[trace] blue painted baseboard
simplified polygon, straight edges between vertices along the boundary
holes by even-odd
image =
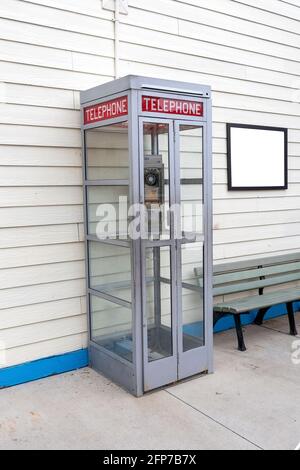
[[[57,356],[42,359],[7,368],[0,369],[0,388],[5,388],[63,373],[82,368],[88,366],[88,349],[84,349],[77,351]],[[219,321],[214,330],[216,333],[234,328],[234,322],[232,316],[228,316]],[[278,317],[286,314],[286,305],[282,305],[271,308],[266,316],[266,320]],[[185,326],[185,332],[199,336],[201,333],[203,325],[199,323]],[[251,312],[253,313],[242,316],[242,321],[244,325],[251,324],[255,318],[257,312]],[[294,305],[296,309],[300,310],[300,302]]]
[[[51,376],[67,372],[85,367],[88,365],[88,352],[86,348],[81,350],[61,355],[38,360],[11,367],[0,369],[0,388],[5,388]]]

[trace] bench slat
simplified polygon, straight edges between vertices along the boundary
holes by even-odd
[[[275,293],[270,293],[259,296],[250,297],[230,302],[220,303],[214,306],[214,311],[221,313],[228,313],[237,314],[246,313],[253,310],[270,307],[276,305],[283,303],[296,301],[300,300],[300,288],[296,289],[283,290]]]
[[[274,286],[300,280],[300,271],[295,273],[281,276],[276,276],[261,280],[257,281],[245,282],[237,284],[225,285],[213,289],[213,293],[215,296],[219,295],[223,295],[237,293],[242,292]]]
[[[254,279],[259,279],[260,277],[279,274],[287,273],[291,273],[295,271],[300,270],[300,262],[296,263],[291,263],[279,265],[275,265],[264,268],[254,268],[250,270],[235,272],[230,272],[223,274],[215,275],[213,279],[214,279],[214,285],[217,286],[221,284],[238,281]]]
[[[279,264],[291,262],[295,262],[300,261],[300,251],[295,253],[284,255],[272,256],[240,261],[234,261],[226,263],[218,264],[214,264],[214,274],[223,273],[230,271],[234,271],[253,268],[260,266],[266,266]]]

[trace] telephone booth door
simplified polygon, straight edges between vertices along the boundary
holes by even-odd
[[[208,350],[206,346],[204,277],[205,263],[204,222],[204,189],[203,185],[204,163],[204,154],[206,134],[205,124],[178,120],[141,118],[140,125],[141,186],[142,190],[141,198],[145,206],[143,231],[148,234],[142,242],[143,304],[144,352],[144,390],[147,391],[200,373],[206,369]]]

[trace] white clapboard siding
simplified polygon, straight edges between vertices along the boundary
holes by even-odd
[[[79,111],[50,108],[45,108],[33,106],[25,106],[19,107],[18,105],[2,104],[0,108],[1,117],[0,122],[2,124],[9,124],[20,125],[48,127],[73,128],[79,128],[80,124],[80,115]]]
[[[48,88],[46,89],[42,87],[34,86],[28,86],[19,84],[3,83],[0,86],[0,90],[1,102],[9,104],[25,105],[65,109],[74,109],[75,105],[75,101],[74,92],[71,90],[63,90]]]
[[[59,224],[71,224],[80,222],[81,224],[83,221],[83,207],[81,206],[74,206],[32,207],[0,208],[0,228],[20,227],[39,226],[45,226]]]
[[[148,61],[163,68],[165,64],[171,65],[172,63],[176,68],[186,70],[192,70],[198,72],[205,70],[206,74],[217,75],[223,77],[232,77],[241,80],[246,79],[253,82],[260,81],[267,84],[281,86],[286,86],[287,79],[295,88],[300,85],[300,77],[294,74],[288,73],[284,73],[266,69],[227,62],[223,62],[221,67],[220,60],[214,59],[210,59],[200,56],[196,56],[151,47],[137,44],[133,44],[123,41],[120,48],[122,58],[128,61],[143,62]]]
[[[0,4],[0,16],[6,18],[18,21],[30,23],[72,31],[86,33],[93,36],[113,38],[114,27],[113,22],[108,19],[104,19],[68,11],[68,8],[64,10],[57,10],[57,8],[50,8],[22,0],[6,0]]]
[[[83,261],[73,261],[75,262],[46,264],[35,266],[29,266],[11,269],[0,269],[0,281],[1,289],[7,289],[16,287],[31,286],[73,279],[84,278],[85,274],[85,266]]]
[[[183,36],[179,42],[174,40],[173,35],[126,25],[123,24],[122,33],[127,43],[136,44],[136,36],[139,35],[139,44],[152,47],[156,49],[158,54],[161,49],[178,52],[186,54],[190,54],[191,58],[199,56],[204,58],[220,60],[220,53],[223,61],[229,64],[240,64],[247,66],[266,68],[270,70],[280,71],[297,75],[299,73],[300,65],[299,61],[290,61],[285,58],[280,58],[263,54],[259,54],[252,52],[221,45],[207,43],[204,45],[197,40],[187,38]]]
[[[32,64],[34,65],[63,70],[72,70],[82,72],[98,73],[101,68],[107,70],[107,73],[113,73],[114,62],[112,58],[88,54],[84,54],[75,52],[70,52],[62,50],[52,49],[49,55],[49,48],[40,46],[17,43],[9,41],[0,41],[0,54],[3,61],[12,62],[16,62],[20,64]]]
[[[297,223],[300,219],[300,209],[294,209],[289,211],[276,211],[276,213],[270,212],[245,213],[235,214],[229,214],[215,215],[214,220],[214,226],[215,230],[226,228],[242,227],[246,227],[266,225],[272,225],[277,224],[279,219],[282,224]]]
[[[11,309],[1,309],[1,328],[6,329],[24,326],[22,325],[36,324],[42,322],[81,315],[86,313],[86,309],[82,308],[81,298],[80,297],[74,298],[37,304],[18,307]]]
[[[208,84],[212,87],[213,91],[219,91],[239,94],[244,95],[252,95],[258,97],[267,97],[273,98],[277,96],[283,100],[287,100],[294,101],[293,97],[297,96],[298,92],[298,81],[286,82],[290,85],[286,89],[281,86],[274,86],[270,84],[261,83],[248,80],[245,75],[244,79],[233,79],[229,77],[215,75],[211,75],[202,70],[195,72],[191,70],[185,70],[180,68],[176,68],[176,60],[173,64],[168,61],[163,67],[164,77],[168,79],[189,80],[187,81]],[[150,64],[136,60],[129,61],[123,60],[120,67],[122,74],[133,73],[144,75],[151,75],[158,78],[161,77],[162,66]],[[220,66],[219,72],[222,70]]]
[[[75,167],[82,168],[82,157],[80,148],[64,148],[36,147],[12,146],[0,145],[0,154],[1,166],[16,166],[53,167]]]
[[[162,31],[177,35],[178,33],[178,19],[168,15],[162,15],[155,10],[151,11],[147,7],[147,14],[144,14],[140,9],[141,6],[143,10],[146,3],[142,4],[142,1],[139,6],[131,9],[130,15],[122,17],[122,23],[126,24],[130,24],[134,26],[139,26],[142,28],[150,29],[158,31]]]
[[[21,146],[58,147],[81,148],[81,138],[79,130],[53,128],[48,128],[28,126],[0,125],[0,145]]]
[[[72,53],[67,51],[53,49],[50,55],[46,48],[38,46],[4,40],[0,40],[0,51],[1,59],[6,62],[27,63],[52,68],[56,68],[64,70],[72,70]]]
[[[114,51],[114,42],[112,38],[100,37],[93,36],[88,33],[82,33],[59,29],[55,27],[47,27],[29,23],[15,21],[3,18],[1,22],[1,37],[6,40],[16,41],[33,45],[44,46],[51,48],[60,49],[66,51],[79,52],[97,55],[104,57],[113,57]]]
[[[86,317],[82,173],[79,91],[114,79],[114,12],[102,9],[102,0],[5,0],[0,3],[0,278],[0,338],[7,346],[7,366],[81,349],[87,346],[87,321]],[[120,40],[120,75],[137,74],[210,85],[213,91],[214,239],[214,259],[219,263],[268,255],[291,253],[300,249],[300,41],[299,25],[300,15],[299,1],[263,0],[129,0],[129,15],[121,15]],[[285,191],[257,191],[231,192],[227,189],[226,122],[289,127],[289,189]],[[113,136],[102,134],[101,139],[96,134],[89,137],[89,177],[128,177],[127,153],[128,143],[124,135]],[[116,279],[128,279],[128,265],[125,251],[116,264],[116,255],[110,249],[93,253],[93,281],[103,284]],[[119,324],[121,332],[129,327],[130,311],[123,317],[118,313],[111,319],[112,304],[96,326],[100,334]],[[96,224],[95,207],[101,201],[116,201],[116,195],[124,190],[109,188],[105,191],[91,190],[91,231]],[[202,169],[194,163],[195,152],[199,152],[196,141],[189,137],[184,139],[185,148],[183,176]],[[183,304],[188,321],[199,321],[198,295],[184,293]],[[201,246],[195,252],[185,251],[183,273],[187,280],[192,280],[194,263],[201,264]],[[164,285],[162,291],[165,324],[169,321],[169,286]],[[197,200],[197,187],[184,188],[183,201]],[[163,262],[163,272],[168,277],[167,263]],[[148,305],[150,315],[152,307],[150,298]]]
[[[253,258],[253,254],[254,252],[256,257],[270,255],[273,253],[279,254],[292,253],[299,250],[300,242],[300,236],[295,237],[282,238],[265,241],[258,240],[251,242],[247,241],[247,242],[238,243],[216,246],[214,250],[214,255],[216,260],[230,260],[234,258],[238,260],[248,257]]]
[[[21,327],[16,327],[0,331],[0,340],[8,349],[12,348],[40,342],[58,337],[61,331],[68,331],[69,335],[75,335],[87,330],[86,314],[78,316],[54,320],[46,322],[42,322],[30,325],[24,325]]]
[[[83,203],[82,186],[72,187],[61,187],[59,191],[54,187],[47,186],[41,187],[36,186],[34,187],[21,187],[16,191],[14,187],[0,187],[0,198],[2,207],[46,206],[69,205],[79,205]]]
[[[286,45],[276,41],[277,36],[274,35],[273,42],[266,41],[260,38],[243,35],[243,31],[236,32],[223,29],[217,29],[211,26],[201,24],[201,27],[195,23],[187,22],[189,21],[179,20],[179,27],[180,35],[200,40],[206,43],[219,43],[236,49],[240,49],[244,51],[248,51],[271,56],[298,61],[299,57],[298,58],[297,48],[291,45]]]
[[[275,2],[271,0],[265,0],[262,2],[259,0],[238,0],[238,3],[242,3],[246,5],[252,6],[261,10],[277,14],[284,17],[291,18],[295,20],[300,20],[299,1],[295,0],[281,1]]]
[[[0,175],[0,186],[74,186],[82,184],[82,172],[80,168],[48,167],[47,169],[40,167],[28,167],[4,166]]]
[[[32,343],[25,346],[18,347],[7,350],[5,355],[6,367],[14,366],[20,364],[20,362],[24,363],[45,358],[80,350],[86,347],[87,343],[87,333],[79,333],[81,334],[70,335],[57,337],[51,340],[44,341],[39,343]]]
[[[258,122],[262,125],[266,125],[277,127],[286,127],[292,129],[296,129],[300,127],[300,116],[272,114],[260,112],[251,112],[238,109],[217,108],[217,106],[214,110],[214,116],[217,122],[223,122],[224,118],[228,123],[230,119],[234,122],[249,124],[254,124]]]
[[[249,191],[243,191],[242,197],[239,192],[228,192],[227,188],[227,184],[225,181],[224,184],[215,184],[213,189],[214,195],[214,199],[218,200],[222,199],[227,204],[229,200],[236,200],[243,199],[241,200],[254,199],[259,199],[259,200],[271,197],[274,201],[274,204],[276,204],[276,200],[280,198],[285,198],[293,196],[300,196],[300,191],[299,184],[293,183],[289,183],[289,190],[284,193],[270,190],[271,191],[261,192]],[[227,212],[230,211],[230,206],[228,206]],[[291,208],[294,209],[294,207]]]
[[[101,3],[97,0],[85,0],[84,5],[82,0],[72,0],[70,3],[70,0],[30,0],[30,3],[38,5],[42,5],[53,8],[66,11],[77,13],[84,15],[111,20],[113,19],[113,14],[109,11],[102,8]]]
[[[85,295],[85,282],[83,279],[74,280],[37,285],[33,288],[30,286],[1,290],[0,303],[0,310],[21,306],[32,305],[39,303],[54,301],[58,300],[74,298]]]
[[[279,100],[279,98],[273,100],[253,97],[249,97],[245,96],[241,99],[241,97],[235,96],[231,94],[226,94],[215,93],[214,103],[216,107],[221,108],[234,108],[246,110],[262,112],[266,113],[267,112],[277,114],[283,114],[299,116],[300,114],[299,108],[299,104],[295,102],[288,101],[286,102]],[[291,98],[291,95],[288,97]]]
[[[245,5],[240,5],[237,1],[233,2],[230,0],[211,0],[208,5],[205,0],[184,0],[182,1],[188,5],[193,5],[213,11],[217,11],[224,14],[238,18],[251,18],[251,21],[283,30],[298,33],[297,20],[299,17],[299,12],[296,13],[296,17],[292,16],[288,18],[278,14],[274,14],[272,10],[267,9],[263,11],[259,8],[252,8],[254,3],[248,2],[241,2]]]
[[[69,243],[67,244],[63,244],[29,247],[23,247],[2,249],[0,253],[0,264],[1,268],[8,268],[30,266],[39,265],[53,263],[58,263],[61,261],[65,261],[84,260],[84,254],[83,245],[80,243]],[[78,270],[79,277],[81,277],[81,270]]]
[[[214,241],[216,245],[220,245],[230,243],[244,242],[248,241],[267,240],[275,238],[282,238],[291,237],[299,235],[300,231],[300,221],[299,223],[280,225],[264,226],[256,227],[236,228],[232,229],[216,230],[214,236]]]
[[[82,240],[81,235],[81,228],[79,224],[62,224],[60,225],[48,225],[43,227],[39,226],[25,227],[2,228],[0,231],[0,248],[11,248],[43,245],[41,246],[70,243],[74,243]]]
[[[184,4],[183,2],[177,0],[170,2],[170,0],[153,0],[149,3],[145,1],[135,0],[131,0],[132,5],[145,11],[149,10],[180,19],[186,20],[193,23],[211,25],[217,28],[238,32],[243,32],[243,34],[262,38],[266,40],[275,40],[277,34],[277,41],[299,47],[300,39],[297,35],[298,31],[298,26],[296,21],[289,21],[289,26],[288,31],[281,27],[281,19],[278,17],[274,24],[269,14],[268,20],[264,15],[261,15],[262,24],[256,21],[252,21],[244,11],[244,18],[242,17],[243,13],[239,10],[239,16],[232,16],[232,11],[233,3],[229,0],[224,1],[220,0],[219,7],[221,2],[226,3],[226,13],[220,11],[219,9],[216,11],[205,9],[198,6]],[[207,2],[204,3],[207,7]],[[280,41],[278,38],[280,34]]]
[[[300,197],[288,197],[277,197],[275,201],[274,198],[270,197],[258,198],[246,198],[230,199],[214,200],[214,214],[239,213],[259,212],[263,212],[270,211],[275,212],[279,210],[290,210],[296,207],[300,207]]]
[[[0,64],[0,80],[4,82],[10,82],[20,84],[32,85],[57,88],[62,89],[79,90],[93,87],[111,80],[114,77],[105,72],[107,71],[101,69],[98,74],[93,74],[67,70],[62,70],[16,63],[1,61]]]
[[[219,138],[225,138],[226,134],[226,125],[224,120],[224,123],[219,123],[213,122],[213,137],[214,139]]]

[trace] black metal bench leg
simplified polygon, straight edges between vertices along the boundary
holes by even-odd
[[[238,341],[238,347],[239,351],[244,352],[248,349],[246,347],[245,345],[243,332],[242,327],[241,319],[240,315],[233,315],[234,317],[235,324]]]
[[[263,324],[264,318],[269,308],[262,308],[264,309],[260,309],[254,321],[254,324],[261,326]]]
[[[295,336],[299,335],[298,334],[296,326],[294,311],[293,304],[294,303],[290,302],[288,303],[287,304],[287,309],[289,321],[290,327],[290,335]]]

